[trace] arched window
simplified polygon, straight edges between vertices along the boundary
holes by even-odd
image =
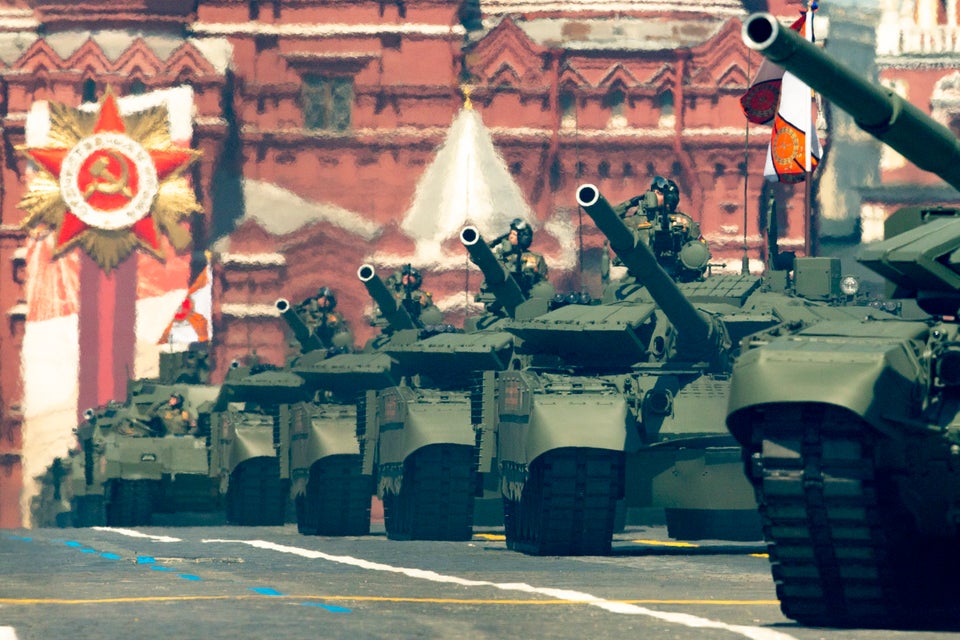
[[[141,95],[146,93],[146,86],[144,82],[140,79],[136,79],[131,83],[129,91],[131,95]]]
[[[608,122],[608,128],[622,128],[627,126],[627,120],[625,114],[625,107],[626,97],[624,91],[618,88],[607,94],[604,99],[604,107],[610,110],[610,118]]]
[[[658,96],[658,105],[659,113],[658,126],[664,128],[671,128],[675,126],[674,96],[672,91],[666,90]]]
[[[96,82],[91,78],[84,80],[82,87],[82,96],[81,103],[96,103],[98,100],[98,95]]]
[[[565,129],[576,129],[577,125],[577,117],[576,98],[572,90],[562,90],[559,96],[559,106],[561,121],[561,127]]]

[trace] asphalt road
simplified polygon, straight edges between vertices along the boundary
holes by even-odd
[[[479,529],[470,542],[401,542],[387,540],[379,523],[371,536],[345,538],[299,536],[294,525],[250,528],[216,524],[209,526],[158,526],[135,529],[45,529],[0,531],[0,640],[152,638],[292,638],[529,638],[754,640],[960,638],[960,634],[802,628],[781,615],[761,543],[700,542],[694,545],[669,542],[663,527],[633,528],[617,534],[612,557],[530,557],[507,550],[499,529]]]

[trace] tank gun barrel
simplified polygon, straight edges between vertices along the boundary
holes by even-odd
[[[742,26],[742,38],[747,45],[794,75],[854,118],[858,126],[895,150],[920,168],[935,174],[960,191],[960,143],[951,131],[892,91],[867,81],[855,72],[835,61],[823,51],[789,28],[782,25],[769,13],[755,13],[748,17]]]
[[[709,318],[697,310],[683,294],[669,275],[660,265],[648,246],[617,214],[595,185],[583,184],[577,190],[577,201],[594,221],[608,239],[612,248],[650,294],[677,330],[685,353],[698,359],[713,360],[717,357],[717,335],[721,330]]]
[[[415,329],[419,327],[415,320],[403,306],[399,304],[384,282],[377,274],[372,264],[362,264],[357,271],[358,277],[378,306],[381,313],[393,330]]]
[[[292,330],[294,335],[301,347],[301,351],[305,353],[324,348],[324,346],[318,336],[315,335],[303,321],[295,310],[286,298],[280,298],[275,303],[276,308]]]
[[[518,306],[525,302],[527,298],[513,276],[494,254],[488,243],[484,241],[478,229],[474,226],[467,226],[461,230],[460,239],[470,255],[471,261],[479,267],[484,275],[486,285],[510,316],[513,317]]]

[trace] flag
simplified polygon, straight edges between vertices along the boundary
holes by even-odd
[[[158,341],[158,344],[179,345],[185,346],[195,342],[208,342],[212,336],[212,294],[211,283],[212,277],[209,259],[207,264],[194,280],[170,323],[169,323]]]
[[[764,173],[768,180],[792,183],[804,181],[806,175],[815,169],[823,152],[815,130],[816,117],[812,91],[807,85],[778,65],[764,59],[753,82],[740,100],[743,111],[749,121],[758,124],[772,124],[771,141],[767,151]],[[809,12],[801,12],[801,17],[789,27],[800,33],[809,41],[813,42],[813,14],[818,7],[814,2]]]

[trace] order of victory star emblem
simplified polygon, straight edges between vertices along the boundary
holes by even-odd
[[[179,224],[187,215],[202,210],[183,172],[199,156],[199,152],[174,146],[170,138],[167,109],[161,105],[121,117],[115,96],[108,90],[97,112],[87,112],[57,103],[49,103],[50,130],[46,147],[17,147],[39,168],[19,206],[28,213],[21,226],[52,228],[56,234],[55,257],[77,244],[108,272],[139,246],[163,259],[159,231],[164,232],[176,250],[183,250],[190,242],[189,233]]]

